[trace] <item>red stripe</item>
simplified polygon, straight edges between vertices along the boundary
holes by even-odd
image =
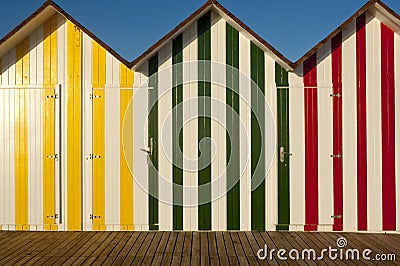
[[[318,123],[317,88],[316,90],[317,82],[316,55],[315,54],[305,61],[303,65],[304,73],[304,83],[305,87],[304,91],[305,109],[305,185],[306,189],[305,194],[305,205],[306,211],[305,216],[305,224],[304,231],[312,231],[317,230],[318,220]]]
[[[395,84],[394,75],[394,32],[382,23],[381,25],[381,92],[382,124],[382,190],[383,196],[382,200],[383,230],[396,230],[396,212],[395,169],[395,93],[394,88]]]
[[[367,230],[367,146],[366,113],[366,40],[365,17],[365,13],[364,13],[358,17],[356,21],[356,49],[357,71],[357,183],[358,217],[358,230]]]
[[[333,231],[343,231],[343,164],[342,157],[333,156],[333,163],[334,207],[334,216]],[[336,95],[342,94],[342,34],[341,32],[333,38],[331,43],[332,55],[332,72],[333,94]],[[342,155],[342,98],[334,96],[333,99],[333,151],[334,155]]]

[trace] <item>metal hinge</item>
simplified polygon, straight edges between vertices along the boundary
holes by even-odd
[[[85,158],[88,160],[96,159],[100,159],[101,157],[101,155],[98,155],[90,154],[89,157]]]
[[[331,218],[336,219],[341,219],[342,217],[342,215],[332,215]]]
[[[101,217],[102,216],[98,216],[91,214],[90,215],[90,219],[100,219]]]
[[[57,219],[58,218],[58,214],[53,214],[55,215],[51,215],[45,216],[48,218]]]
[[[101,97],[101,95],[90,94],[90,99],[102,98]]]
[[[53,94],[55,95],[47,95],[46,98],[57,99],[58,99],[58,94]]]
[[[334,154],[329,157],[336,158],[342,158],[342,154]]]
[[[330,94],[330,97],[339,97],[343,96],[339,93],[335,94]]]
[[[58,159],[58,154],[53,154],[55,155],[47,155],[47,158],[50,159]]]

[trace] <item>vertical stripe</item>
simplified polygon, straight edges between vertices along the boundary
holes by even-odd
[[[333,159],[331,156],[333,154],[333,110],[332,69],[332,47],[331,42],[327,42],[323,47],[317,51],[317,81],[318,87],[317,91],[318,113],[318,193],[318,231],[332,231],[333,220],[332,216],[334,212],[334,193],[333,189],[334,185],[333,176]]]
[[[164,231],[171,231],[173,227],[173,208],[172,204],[173,198],[173,183],[171,157],[172,159],[172,125],[171,121],[172,101],[172,42],[169,42],[158,52],[159,56],[159,80],[158,93],[159,97],[158,102],[158,108],[163,111],[158,112],[158,141],[159,139],[158,152],[159,156],[158,163],[158,167],[160,175],[159,184],[158,196],[159,198],[159,230]]]
[[[199,64],[198,73],[199,77],[198,88],[199,103],[198,110],[199,114],[198,121],[198,141],[199,145],[203,138],[211,138],[211,121],[210,117],[211,113],[211,103],[208,97],[211,97],[211,83],[207,81],[211,79],[211,70],[210,63],[207,61],[211,60],[211,13],[209,12],[198,20],[197,26],[198,32],[198,56]],[[198,225],[200,230],[211,230],[211,143],[207,143],[207,146],[200,146],[199,150],[199,157],[198,183],[199,187],[198,196],[199,203],[198,212],[199,221]],[[200,153],[203,149],[203,154]]]
[[[334,196],[333,231],[343,231],[343,178],[342,143],[342,97],[341,99],[342,91],[342,33],[340,32],[331,40],[332,58],[332,83],[333,87],[332,91],[333,109],[333,178],[334,182],[333,186]]]
[[[152,87],[148,92],[148,108],[149,112],[148,123],[148,146],[151,150],[150,161],[151,159],[151,164],[149,164],[149,227],[150,230],[159,230],[159,215],[158,211],[159,207],[158,200],[158,53],[150,59],[148,64],[149,82],[149,87]]]
[[[276,62],[275,69],[275,80],[277,88],[277,124],[278,130],[277,157],[279,158],[278,167],[278,225],[276,226],[276,230],[289,230],[290,218],[290,159],[289,155],[290,151],[289,132],[289,89],[288,72]],[[283,156],[283,158],[279,157]]]
[[[342,184],[343,188],[343,213],[343,231],[353,231],[357,230],[357,197],[356,193],[357,189],[357,149],[356,145],[357,141],[357,104],[356,55],[356,23],[354,21],[344,28],[342,34],[342,85],[343,89],[342,94],[342,110],[343,116],[342,131],[337,133],[342,135],[342,141],[343,157],[342,162],[343,176],[343,180]]]
[[[133,178],[130,167],[133,167],[133,138],[128,136],[133,136],[133,109],[128,108],[134,92],[130,89],[122,89],[125,88],[133,88],[134,79],[134,73],[124,65],[120,63],[120,83],[121,85],[120,100],[120,155],[120,216],[121,230],[134,230],[133,221],[133,211],[134,213],[133,204]],[[127,134],[125,138],[123,138],[123,134]]]
[[[57,230],[57,226],[54,225],[55,221],[54,217],[55,213],[55,176],[54,159],[47,157],[54,155],[55,145],[54,135],[55,131],[54,122],[54,99],[49,97],[55,93],[55,90],[50,86],[55,86],[57,82],[57,45],[57,30],[58,26],[57,17],[56,15],[44,23],[43,28],[44,39],[43,43],[44,55],[43,83],[50,88],[45,89],[42,98],[43,107],[42,111],[43,131],[43,208],[43,216],[44,230]]]
[[[183,120],[185,124],[183,128],[183,133],[185,137],[183,141],[184,143],[184,157],[188,158],[195,161],[198,156],[198,141],[193,141],[198,139],[198,101],[196,100],[198,96],[198,84],[193,82],[189,83],[186,81],[191,81],[198,80],[198,64],[184,64],[183,75],[184,73],[183,98],[183,106],[184,110],[183,115]],[[192,231],[198,230],[198,190],[196,189],[198,184],[198,174],[195,170],[195,166],[192,165],[185,159],[184,168],[184,176],[183,181],[184,187],[191,187],[190,189],[184,190],[183,195],[184,204],[183,213],[183,229]],[[183,61],[185,62],[196,61],[198,57],[198,42],[192,40],[195,40],[197,35],[197,26],[194,22],[183,34]]]
[[[134,190],[133,194],[134,198],[134,229],[138,231],[142,230],[147,231],[149,227],[148,217],[149,219],[148,210],[149,210],[148,203],[149,203],[148,196],[148,167],[146,167],[148,162],[147,154],[140,150],[141,148],[148,147],[147,134],[148,127],[145,126],[148,116],[143,114],[148,114],[148,90],[142,88],[148,86],[147,81],[148,62],[144,62],[142,66],[134,72],[134,81],[136,89],[133,99],[133,106],[135,110],[141,110],[139,111],[134,111],[134,132],[133,130],[134,138],[134,163],[133,167],[134,183]]]
[[[4,124],[5,120],[4,118],[5,114],[5,110],[4,108],[0,108],[0,122],[3,126],[0,130],[0,196],[1,201],[0,206],[0,230],[2,230],[2,226],[5,222],[5,203],[6,201],[4,197],[5,195],[5,190],[4,181],[6,177],[5,174],[5,128]],[[5,103],[5,95],[4,91],[0,91],[0,106],[5,106],[4,101]],[[3,73],[2,62],[2,58],[0,58],[0,86],[2,83],[2,77]]]
[[[67,181],[67,229],[72,231],[77,230],[81,230],[81,63],[81,30],[69,21],[68,20],[67,25],[67,69],[68,73],[67,80],[67,150],[68,148],[67,161],[68,174]]]
[[[183,230],[183,189],[179,186],[183,186],[183,171],[182,167],[183,161],[183,125],[183,108],[182,104],[183,98],[183,68],[182,64],[183,56],[183,36],[181,34],[172,41],[172,62],[173,66],[172,71],[173,78],[172,101],[172,123],[173,125],[172,132],[173,171],[173,183],[175,184],[173,188],[173,200],[174,204],[173,209],[173,230]]]
[[[264,115],[265,98],[259,99],[260,95],[265,95],[265,65],[264,52],[253,43],[251,43],[251,78],[253,82],[251,89],[251,107],[252,111],[251,116],[251,178],[255,180],[262,180],[257,187],[252,187],[251,202],[251,226],[252,230],[265,230],[265,162],[263,154],[265,153],[260,150],[266,143],[261,139],[264,134],[264,126],[265,113]]]
[[[118,88],[120,85],[120,62],[108,52],[106,52],[106,79],[105,102],[105,151],[106,155],[105,162],[105,167],[106,171],[105,176],[105,216],[106,230],[119,230],[120,226],[120,214],[121,206],[120,208],[121,195],[120,191],[121,185],[121,173],[120,169],[121,161],[120,155],[121,151],[121,124],[120,122],[121,118],[120,109],[121,101],[120,96],[121,92]]]
[[[16,106],[15,119],[15,168],[15,201],[16,215],[15,222],[17,230],[29,230],[28,221],[28,122],[27,93],[26,89],[17,89],[15,101]],[[29,37],[16,46],[16,85],[29,85],[29,54],[30,42]]]
[[[383,230],[396,230],[396,185],[395,180],[396,176],[395,163],[395,91],[394,68],[394,32],[384,24],[381,24],[381,51],[382,55],[381,66],[381,92],[382,138],[382,216],[383,214],[382,220]]]
[[[93,81],[92,83],[93,75],[93,48],[92,50],[93,41],[87,34],[83,33],[82,35],[83,67],[82,71],[83,73],[83,101],[83,118],[84,116],[83,125],[83,152],[85,159],[83,162],[83,191],[82,189],[83,197],[83,226],[82,230],[91,231],[93,226],[91,216],[93,213],[93,161],[88,159],[89,155],[93,152],[93,101],[90,95],[93,94]]]
[[[93,225],[92,230],[105,230],[105,162],[106,158],[105,149],[105,97],[104,88],[106,81],[106,50],[103,48],[94,41],[92,41],[92,81],[93,87],[92,96],[93,116],[92,120],[93,140],[93,150],[92,152],[94,156],[92,161],[93,163],[93,212],[92,221]]]
[[[226,107],[224,103],[226,99],[226,91],[225,87],[226,81],[226,71],[224,67],[226,60],[226,22],[215,12],[211,12],[211,62],[217,62],[219,67],[216,64],[212,63],[211,80],[213,80],[211,87],[211,110],[213,118],[211,121],[211,138],[214,142],[215,146],[215,157],[211,164],[211,195],[212,199],[211,206],[211,230],[216,231],[227,230],[227,215],[226,170],[226,130],[225,126],[226,116]]]
[[[241,138],[239,151],[241,149],[240,158],[240,168],[243,172],[240,178],[240,230],[251,230],[251,223],[250,219],[251,215],[250,201],[251,193],[251,170],[249,158],[249,153],[251,148],[248,144],[250,141],[251,120],[250,119],[251,114],[250,103],[251,91],[248,89],[250,85],[250,79],[248,78],[250,75],[250,57],[248,56],[250,52],[250,42],[243,33],[239,33],[239,67],[241,75],[240,76],[240,83],[239,88],[241,97],[239,97],[240,119],[243,124],[240,128],[240,132],[239,133]]]
[[[240,230],[240,150],[240,146],[236,143],[240,143],[239,120],[239,74],[238,70],[239,66],[239,32],[227,23],[226,26],[226,62],[227,66],[226,75],[226,126],[228,131],[226,136],[227,164],[227,189],[229,189],[227,196],[227,230]]]
[[[367,39],[366,44],[367,56],[366,60],[367,72],[366,79],[367,89],[366,93],[367,97],[367,165],[367,182],[368,194],[367,198],[368,216],[368,231],[382,231],[382,152],[382,137],[381,114],[381,76],[375,73],[381,73],[381,59],[380,22],[373,17],[366,26],[366,35]]]
[[[305,195],[305,205],[306,209],[305,218],[305,231],[312,231],[317,230],[318,220],[318,134],[317,91],[316,87],[317,83],[316,54],[314,54],[304,62],[304,96],[305,126],[305,154],[306,158],[305,163],[305,176],[306,174],[305,185],[306,190]]]
[[[357,210],[358,230],[367,230],[367,147],[366,108],[366,31],[365,26],[366,14],[364,13],[358,17],[356,21],[356,49],[357,71]]]
[[[396,128],[396,132],[400,132],[400,74],[400,36],[396,34],[394,35],[395,49],[395,91],[396,119],[395,123]],[[398,133],[396,136],[396,166],[396,212],[397,216],[400,216],[400,143]],[[400,219],[398,218],[397,221],[397,231],[400,231]]]

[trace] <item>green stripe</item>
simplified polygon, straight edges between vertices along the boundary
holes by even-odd
[[[209,63],[201,63],[200,61],[198,72],[198,94],[199,98],[198,103],[198,144],[205,137],[211,138],[211,119],[209,118],[211,114],[211,104],[210,100],[202,97],[203,96],[211,97],[211,83],[203,80],[210,80],[211,74],[211,68]],[[198,210],[198,226],[199,230],[211,230],[211,188],[210,186],[205,189],[199,187],[202,185],[211,183],[211,145],[207,145],[204,149],[210,155],[203,158],[201,162],[199,160],[199,165],[208,165],[199,170],[198,175],[198,186],[199,184],[198,196],[199,202],[207,202],[207,203],[199,205]],[[208,12],[198,20],[197,26],[198,34],[198,60],[211,60],[211,12]],[[199,150],[199,158],[200,156],[200,148]],[[205,117],[206,114],[209,117]]]
[[[252,84],[251,99],[251,106],[252,110],[251,119],[251,172],[252,178],[258,177],[263,179],[262,183],[251,193],[251,226],[252,230],[265,230],[265,156],[261,151],[262,143],[264,148],[266,144],[261,139],[264,134],[265,129],[260,125],[264,125],[265,115],[264,116],[265,102],[264,97],[260,99],[256,92],[257,89],[261,89],[262,93],[265,94],[265,75],[264,52],[254,44],[251,42],[251,78],[259,88]],[[257,118],[254,112],[257,112]],[[257,166],[257,172],[255,171]]]
[[[183,109],[182,105],[183,95],[183,69],[182,65],[183,55],[183,45],[182,34],[173,40],[172,47],[173,78],[172,101],[173,144],[173,183],[179,185],[183,186],[183,169],[180,167],[183,163],[183,134],[182,130],[183,122]],[[173,230],[183,230],[183,209],[182,205],[183,201],[183,191],[181,187],[174,187],[173,192],[173,197],[174,203],[181,203],[179,204],[174,204],[173,209]],[[179,147],[180,151],[176,149]]]
[[[277,153],[278,163],[278,224],[276,227],[277,230],[289,230],[290,218],[290,197],[289,190],[290,192],[289,183],[289,156],[285,155],[284,162],[280,162],[280,150],[282,146],[286,152],[289,152],[289,93],[288,72],[276,62],[275,69],[275,77],[276,87],[282,87],[277,89],[277,111],[278,149]]]
[[[226,106],[227,114],[226,118],[227,136],[227,187],[232,189],[228,190],[227,199],[227,230],[240,230],[240,158],[240,141],[239,118],[239,77],[238,73],[239,63],[239,35],[238,31],[228,24],[226,24],[226,62],[227,66],[226,77]]]
[[[159,223],[158,214],[158,53],[150,59],[148,63],[149,81],[149,86],[154,88],[148,91],[148,107],[150,111],[148,118],[148,134],[149,142],[148,144],[150,148],[151,140],[153,143],[152,155],[150,157],[154,168],[149,164],[149,230],[159,230],[158,221]]]

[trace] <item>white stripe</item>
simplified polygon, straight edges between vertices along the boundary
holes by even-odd
[[[40,141],[37,141],[41,133],[36,131],[36,124],[42,124],[40,120],[41,116],[37,116],[37,109],[40,108],[40,102],[35,101],[37,100],[36,95],[41,95],[41,90],[27,90],[27,98],[28,105],[27,109],[28,115],[28,223],[30,225],[30,230],[35,230],[41,215],[36,209],[41,207],[36,205],[36,198],[39,196],[36,184],[41,179],[40,172],[41,163],[40,150],[41,150]],[[37,41],[36,40],[36,30],[30,36],[30,50],[29,54],[30,64],[29,71],[30,69],[30,84],[36,84],[36,63],[37,59],[36,48]],[[39,169],[39,175],[37,175],[37,169]]]
[[[173,157],[172,154],[172,75],[172,42],[168,42],[158,53],[159,58],[158,97],[158,145],[159,181],[159,231],[169,231],[173,229],[173,209],[172,205],[173,199],[173,185],[172,166],[171,161]]]
[[[92,137],[93,133],[92,126],[92,121],[93,117],[92,110],[92,100],[90,100],[90,94],[92,94],[92,39],[83,32],[82,40],[83,48],[83,81],[84,85],[83,92],[83,103],[84,121],[82,129],[83,129],[83,155],[86,159],[92,152]],[[83,163],[83,211],[83,230],[92,230],[92,222],[89,215],[92,214],[92,179],[93,171],[92,160],[84,160]]]
[[[8,188],[5,187],[5,180],[6,176],[5,173],[6,167],[5,162],[6,152],[5,141],[6,131],[5,133],[6,128],[5,121],[6,109],[4,108],[7,101],[7,99],[5,98],[7,91],[0,91],[0,106],[4,107],[0,109],[0,124],[5,126],[0,127],[0,226],[4,225],[6,217],[5,210],[5,205],[7,201],[5,197],[5,193]],[[1,58],[2,65],[0,71],[0,76],[5,76],[4,72],[5,68],[4,58]],[[1,77],[0,84],[2,84],[2,79]],[[6,228],[1,228],[4,229]]]
[[[289,124],[291,129],[289,134],[290,136],[290,151],[292,154],[290,162],[290,225],[289,230],[298,230],[302,231],[304,229],[305,217],[305,157],[304,152],[305,148],[304,139],[305,141],[304,124],[304,92],[302,80],[302,72],[303,74],[302,64],[297,68],[295,73],[289,73],[289,84],[297,87],[289,90]]]
[[[139,149],[147,147],[147,127],[145,123],[147,119],[148,109],[148,91],[143,89],[136,89],[133,99],[135,112],[134,113],[134,192],[134,218],[135,230],[139,231],[144,230],[148,230],[149,226],[148,225],[148,176],[147,155]],[[145,86],[147,87],[148,64],[147,62],[142,65],[142,67],[135,72],[135,87]]]
[[[357,97],[356,64],[356,23],[354,21],[343,30],[342,65],[342,71],[343,95],[342,99],[343,135],[343,217],[343,227],[344,231],[357,231]]]
[[[61,213],[62,214],[61,221],[63,223],[58,226],[59,231],[65,231],[67,203],[66,197],[67,193],[66,185],[67,169],[66,165],[67,159],[66,139],[67,135],[62,133],[66,131],[66,107],[65,80],[67,74],[65,70],[66,68],[67,60],[65,60],[67,52],[66,51],[66,37],[67,33],[66,28],[66,19],[62,16],[58,16],[58,32],[57,36],[58,40],[57,42],[58,46],[58,81],[61,86],[61,149],[62,153],[60,157],[61,167],[61,194],[62,201],[61,208],[62,208]],[[40,59],[38,62],[38,69],[43,69],[43,66],[39,67],[39,64],[44,64]],[[40,78],[43,84],[42,76],[43,78],[43,72],[40,76],[38,72],[38,84]],[[43,52],[43,47],[38,50],[42,54]],[[43,58],[43,56],[38,53],[38,58]],[[41,34],[43,37],[43,30],[41,30]],[[42,43],[38,45],[42,46]],[[84,200],[82,197],[82,201]]]
[[[183,153],[185,158],[193,160],[196,160],[198,156],[198,121],[196,118],[185,124],[189,117],[197,117],[198,109],[197,101],[192,101],[189,105],[188,99],[198,97],[198,86],[194,83],[183,85],[183,106],[184,110],[183,115],[184,124],[183,131],[184,132],[183,139],[184,143],[183,148]],[[183,62],[187,62],[197,60],[198,47],[197,42],[197,26],[196,23],[189,27],[183,34]],[[198,226],[198,206],[183,206],[183,230],[197,230]],[[184,187],[188,186],[197,187],[198,181],[197,171],[192,172],[188,171],[184,171],[183,176],[183,185]],[[184,190],[183,199],[184,205],[192,205],[197,202],[198,196],[197,190],[193,193],[188,193]],[[184,65],[183,76],[189,78],[183,80],[189,80],[193,81],[197,80],[197,69],[193,64],[191,69]],[[184,163],[184,168],[190,167]]]
[[[278,136],[277,127],[275,127],[274,138],[270,132],[270,121],[267,120],[269,116],[265,115],[265,129],[264,134],[265,138],[264,142],[265,148],[265,171],[266,175],[265,186],[266,186],[265,193],[265,212],[266,230],[272,231],[276,230],[276,226],[278,222],[278,171],[278,159],[276,155],[277,137]],[[265,106],[265,113],[272,111],[272,118],[277,122],[277,93],[275,79],[275,60],[265,53],[264,57],[265,59],[265,94],[270,110],[267,110],[268,106]],[[267,163],[271,161],[273,155],[272,165],[269,169]],[[275,146],[271,149],[272,142]],[[271,154],[271,150],[275,151]]]
[[[381,113],[381,79],[380,75],[381,71],[381,39],[380,22],[376,19],[374,19],[366,25],[366,32],[367,40],[366,45],[367,55],[366,59],[367,71],[366,79],[367,83],[367,162],[367,176],[368,192],[367,201],[368,231],[382,231],[382,158]]]
[[[35,124],[36,128],[35,131],[39,133],[36,137],[36,142],[39,148],[38,148],[36,172],[37,177],[34,189],[37,194],[34,204],[37,205],[36,210],[38,217],[37,223],[38,225],[36,229],[42,232],[43,228],[43,165],[43,151],[42,114],[42,92],[36,94],[36,109],[35,107],[36,116],[39,117],[39,122]],[[36,82],[38,85],[43,84],[44,75],[43,72],[43,33],[43,26],[40,26],[36,32],[36,71]]]
[[[400,231],[400,144],[399,140],[400,128],[400,39],[399,35],[395,34],[394,33],[395,50],[395,54],[394,58],[395,62],[395,106],[396,110],[395,115],[396,122],[395,120],[396,144],[396,153],[395,151],[396,157],[396,198],[397,196],[396,205],[397,231]]]
[[[250,101],[250,83],[250,41],[241,33],[239,33],[239,66],[240,72],[247,76],[249,78],[240,78],[240,92],[239,107],[240,119],[243,124],[240,128],[240,134],[241,138],[240,145],[240,169],[245,169],[240,179],[240,230],[251,230],[251,202],[251,164],[249,159],[249,155],[251,151],[251,145],[247,145],[252,142],[250,141],[251,133],[251,121],[250,114],[251,116]],[[247,142],[241,139],[247,137]]]
[[[114,225],[120,224],[120,175],[121,177],[120,168],[120,89],[108,89],[104,91],[105,99],[104,106],[105,118],[105,196],[105,218],[106,230],[114,230]],[[118,73],[118,80],[116,77],[116,69],[119,69],[119,65],[110,53],[106,52],[106,84],[119,84],[119,70]],[[92,115],[96,118],[96,113]]]
[[[226,100],[226,95],[225,86],[221,86],[216,84],[211,84],[211,97],[216,100],[218,100],[222,103],[217,105],[213,104],[211,105],[213,116],[218,113],[219,121],[211,120],[211,139],[215,141],[216,155],[215,159],[212,163],[211,168],[212,186],[211,191],[212,199],[219,197],[217,200],[212,201],[211,213],[212,225],[212,230],[219,231],[226,230],[227,226],[227,208],[226,187],[226,182],[219,182],[217,181],[227,180],[221,175],[226,175],[226,131],[224,126],[226,123],[226,108],[224,104]],[[212,41],[211,58],[212,62],[216,62],[225,64],[226,60],[226,22],[215,13],[211,13],[211,43]],[[217,80],[222,84],[226,84],[226,72],[214,71],[212,66],[211,74],[212,81]],[[223,195],[222,198],[218,196]]]
[[[319,88],[317,90],[318,98],[317,103],[318,101],[318,208],[319,222],[318,231],[331,231],[333,220],[330,216],[334,214],[333,205],[333,162],[331,156],[333,153],[333,117],[332,106],[333,98],[329,96],[332,92],[332,67],[331,42],[327,42],[317,53],[317,83]]]
[[[9,189],[6,193],[6,198],[9,202],[6,213],[8,218],[9,230],[15,230],[15,192],[16,194],[15,185],[15,143],[14,139],[15,133],[14,134],[15,120],[15,91],[9,91],[9,107],[4,110],[10,110],[8,124],[8,128],[10,139],[7,141],[9,146],[9,150],[7,154],[9,155],[8,162],[9,167],[9,171],[7,175],[9,177],[7,181],[6,185]],[[8,61],[9,65],[8,74],[8,84],[12,85],[15,84],[15,74],[16,54],[16,50],[14,47],[8,54]]]

